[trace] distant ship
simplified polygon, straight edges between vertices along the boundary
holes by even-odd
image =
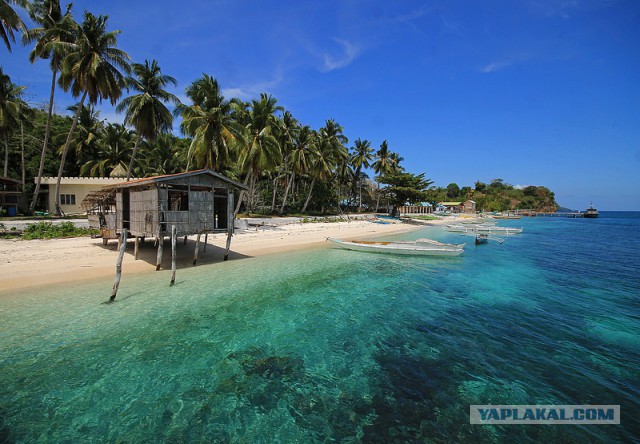
[[[599,214],[598,210],[594,207],[592,203],[591,203],[589,208],[585,211],[583,217],[586,218],[596,218],[600,215]]]

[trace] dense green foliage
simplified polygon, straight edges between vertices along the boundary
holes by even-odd
[[[384,176],[380,182],[388,185],[385,190],[393,209],[391,214],[396,216],[398,207],[407,204],[417,204],[427,200],[429,194],[428,189],[433,182],[429,179],[425,179],[423,174],[416,175],[408,173],[401,172],[399,173],[392,173]]]
[[[298,213],[315,214],[371,210],[417,202],[474,199],[478,208],[490,211],[517,208],[551,209],[556,207],[553,193],[544,187],[514,188],[497,179],[488,185],[478,182],[475,188],[450,183],[446,188],[434,188],[425,176],[404,173],[401,155],[391,150],[385,139],[376,150],[372,141],[359,136],[350,148],[343,126],[328,118],[323,127],[314,129],[299,121],[266,92],[249,101],[223,97],[221,87],[213,76],[204,74],[186,87],[187,103],[179,103],[178,98],[164,90],[176,80],[163,73],[156,60],[130,64],[129,56],[117,46],[119,31],[109,31],[106,16],[96,16],[85,10],[80,23],[75,21],[72,3],[63,8],[59,0],[35,0],[27,2],[17,0],[10,3],[27,8],[35,27],[27,30],[15,26],[9,14],[2,18],[5,31],[22,30],[24,43],[34,45],[29,60],[48,59],[53,77],[49,102],[11,114],[12,123],[8,125],[4,116],[0,120],[0,135],[6,136],[6,175],[25,181],[22,211],[43,209],[43,202],[33,201],[34,179],[39,176],[91,176],[146,177],[202,168],[210,168],[245,184],[249,190],[236,195],[237,211],[268,213]],[[53,105],[56,83],[66,93],[78,99],[79,103],[69,109],[74,117],[47,114]],[[96,106],[107,99],[123,114],[123,123],[104,123]],[[167,106],[175,106],[173,116],[181,119],[180,129],[184,137],[173,136],[173,119]],[[7,75],[5,83],[20,93],[25,88],[12,83]],[[368,174],[370,167],[376,176],[371,181]]]
[[[97,234],[97,231],[92,229],[77,227],[71,222],[63,222],[59,224],[54,224],[51,222],[43,222],[45,221],[32,224],[28,224],[23,231],[23,239],[31,240],[34,239],[42,239],[65,238],[85,236],[93,234]]]
[[[473,188],[466,186],[459,188],[457,184],[453,183],[444,188],[435,188],[430,190],[429,197],[429,202],[475,200],[477,210],[488,211],[503,211],[519,209],[532,209],[538,211],[547,211],[552,212],[557,210],[558,206],[556,202],[554,193],[544,186],[528,186],[524,188],[516,188],[509,184],[504,183],[502,179],[494,179],[488,184],[478,181]]]

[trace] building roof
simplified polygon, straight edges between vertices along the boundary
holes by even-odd
[[[247,186],[239,182],[233,180],[221,174],[208,169],[203,169],[181,173],[150,177],[132,180],[109,185],[104,188],[109,189],[117,189],[134,187],[147,185],[156,183],[169,182],[178,179],[188,178],[193,176],[206,175],[216,178],[233,186],[240,189],[248,190]]]
[[[445,206],[457,206],[462,205],[462,202],[441,202],[438,204]]]
[[[100,177],[61,177],[61,184],[66,185],[92,185],[107,186],[107,185],[120,183],[124,180],[122,178]],[[41,185],[55,185],[58,177],[41,177]],[[37,178],[33,180],[35,184]]]

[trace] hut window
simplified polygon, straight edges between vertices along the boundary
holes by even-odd
[[[169,190],[168,194],[170,205],[171,211],[189,211],[189,206],[188,199],[189,195],[188,191],[173,190]]]
[[[76,203],[76,198],[75,194],[60,194],[60,204],[65,205],[75,205]]]

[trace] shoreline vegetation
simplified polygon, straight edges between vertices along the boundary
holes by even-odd
[[[451,183],[445,187],[434,185],[424,172],[406,172],[403,155],[388,140],[370,141],[363,134],[347,137],[348,130],[330,115],[320,128],[312,128],[280,105],[275,97],[264,91],[251,100],[223,96],[223,88],[212,74],[204,73],[187,85],[178,85],[177,80],[163,71],[158,60],[133,61],[118,45],[119,30],[110,30],[108,15],[95,15],[88,11],[81,15],[72,5],[55,0],[15,3],[28,11],[29,23],[24,23],[10,6],[3,13],[15,18],[9,31],[22,34],[22,43],[31,46],[30,61],[50,62],[52,78],[48,112],[30,104],[24,99],[35,93],[26,86],[14,84],[9,74],[0,67],[0,111],[8,117],[0,123],[0,134],[4,140],[3,177],[20,178],[23,183],[21,202],[12,204],[10,210],[29,215],[45,209],[44,196],[40,191],[40,177],[57,177],[57,184],[48,191],[55,196],[54,208],[47,208],[50,214],[62,215],[60,196],[61,177],[121,177],[125,180],[177,173],[207,168],[244,184],[249,188],[235,196],[236,214],[241,211],[274,215],[298,213],[335,214],[341,210],[357,212],[424,202],[431,203],[472,199],[484,211],[502,211],[514,209],[556,210],[554,192],[542,186],[516,188],[496,178],[486,183],[477,180],[474,187]],[[72,96],[78,102],[67,109],[68,116],[54,113],[54,98],[59,90]],[[101,119],[99,105],[107,100],[122,117],[121,123]],[[185,103],[168,91],[177,87],[184,90]],[[6,48],[11,49],[12,39],[5,39]],[[0,206],[0,215],[7,210]],[[178,127],[180,136],[173,133]]]
[[[109,279],[114,276],[117,253],[117,242],[111,241],[104,247],[101,238],[86,237],[28,240],[0,238],[0,260],[4,276],[0,298],[10,298],[29,290],[56,285],[72,285],[96,279]],[[356,219],[342,222],[322,221],[311,223],[300,221],[290,223],[250,225],[247,230],[238,230],[234,236],[230,260],[237,260],[298,250],[321,247],[326,244],[326,237],[343,238],[368,238],[392,235],[414,231],[426,225],[439,225],[449,222],[452,218],[442,218],[437,220],[423,221],[419,224],[405,223],[378,224],[369,219]],[[128,243],[123,265],[123,279],[132,274],[149,274],[150,278],[155,270],[156,249],[152,241],[148,240],[140,249],[140,260],[135,260],[133,254],[133,241]],[[222,261],[224,250],[224,234],[211,235],[205,252],[201,244],[197,266],[209,266]],[[178,269],[191,266],[195,244],[195,236],[190,236],[185,246],[182,241],[177,249]],[[170,254],[164,254],[162,270],[170,269],[171,262]]]

